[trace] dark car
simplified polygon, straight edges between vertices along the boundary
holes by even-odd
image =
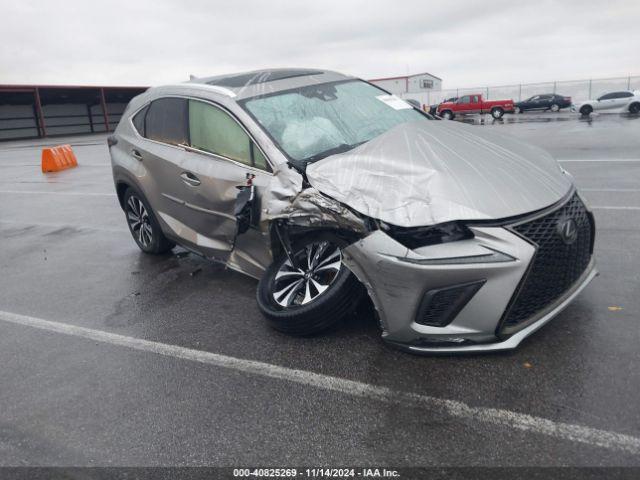
[[[549,110],[556,112],[563,108],[571,107],[572,101],[571,97],[564,96],[556,94],[542,94],[540,95],[535,95],[525,100],[516,103],[515,106],[516,113],[521,113],[528,110]]]

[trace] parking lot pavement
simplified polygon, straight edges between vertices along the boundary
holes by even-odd
[[[598,232],[596,256],[601,275],[563,313],[512,352],[478,356],[417,357],[391,349],[380,340],[376,323],[365,309],[334,331],[312,338],[290,338],[267,328],[254,303],[256,281],[177,249],[161,258],[142,255],[131,239],[114,195],[105,136],[0,143],[0,398],[0,465],[331,465],[352,464],[407,465],[640,465],[640,411],[637,407],[640,382],[640,330],[637,319],[640,285],[640,118],[599,116],[588,122],[566,115],[547,121],[523,115],[515,121],[486,122],[473,128],[493,128],[542,146],[561,159],[595,210]],[[41,144],[72,142],[80,167],[54,174],[41,174],[38,165]]]

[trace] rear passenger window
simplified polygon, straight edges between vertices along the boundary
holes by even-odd
[[[267,163],[265,158],[246,132],[231,116],[221,109],[207,103],[193,100],[189,100],[189,121],[190,143],[192,147],[237,161],[247,165],[267,170]]]
[[[133,117],[132,121],[135,128],[138,133],[142,136],[146,136],[145,131],[145,117],[147,112],[149,108],[149,104],[142,109]]]
[[[145,137],[157,141],[174,145],[186,144],[188,140],[187,119],[187,100],[180,98],[162,98],[152,102],[149,107],[144,124]]]

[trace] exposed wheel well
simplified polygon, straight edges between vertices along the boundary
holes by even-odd
[[[280,224],[276,221],[271,223],[270,228],[270,240],[272,255],[274,259],[285,254],[283,246],[279,235],[276,230],[279,228],[285,230],[291,242],[298,241],[303,238],[310,236],[317,237],[323,235],[332,235],[340,239],[348,244],[350,244],[358,240],[359,236],[353,232],[330,225],[313,227],[305,227]]]
[[[116,184],[116,191],[118,199],[120,205],[124,210],[124,195],[129,186],[127,183],[121,181]]]

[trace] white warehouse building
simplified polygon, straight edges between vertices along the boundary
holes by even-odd
[[[431,91],[440,91],[442,88],[442,79],[426,72],[411,75],[372,79],[368,81],[388,91],[393,94],[406,98],[408,94],[425,94]]]

